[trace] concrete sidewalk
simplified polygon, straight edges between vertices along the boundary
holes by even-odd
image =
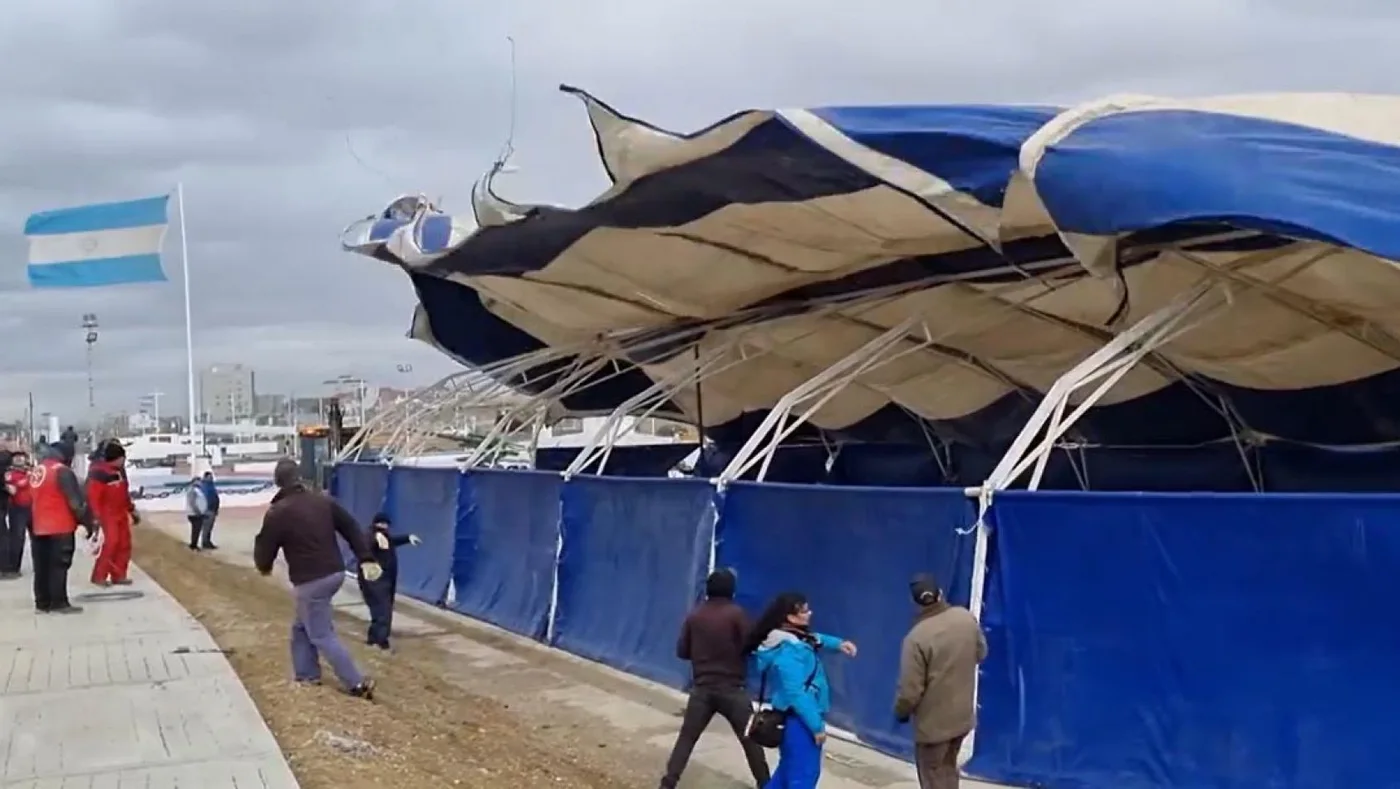
[[[298,785],[277,744],[230,665],[204,628],[148,577],[136,570],[134,586],[86,600],[91,559],[80,555],[71,574],[70,595],[86,611],[70,616],[35,613],[27,558],[24,578],[0,582],[0,787],[10,789],[90,789],[198,787],[202,789],[295,789]]]
[[[564,653],[460,615],[402,597],[394,622],[395,636],[427,639],[455,658],[445,678],[469,692],[501,702],[529,720],[557,719],[561,707],[593,729],[610,732],[609,740],[636,744],[643,759],[653,760],[658,771],[662,768],[679,727],[685,696],[673,690]],[[832,740],[827,747],[827,763],[821,783],[822,789],[918,789],[917,779],[910,765],[853,743]],[[753,784],[727,725],[718,718],[694,750],[691,765],[707,767],[709,771],[689,770],[681,784],[687,789],[742,789]],[[252,541],[261,522],[261,511],[247,510],[222,513],[213,539],[222,549],[207,555],[235,565],[252,568]],[[336,604],[349,615],[368,620],[368,614],[353,582],[344,587]],[[189,538],[183,519],[155,516],[148,521],[180,540]],[[992,785],[964,779],[963,789],[995,789]]]

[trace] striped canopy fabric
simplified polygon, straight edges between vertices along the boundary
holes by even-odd
[[[571,411],[606,411],[655,381],[696,363],[692,347],[734,354],[735,363],[703,383],[703,421],[716,429],[749,422],[789,390],[912,315],[923,321],[925,347],[872,370],[826,403],[811,421],[822,431],[841,438],[1003,445],[1058,377],[1126,327],[1205,281],[1224,287],[1229,303],[1126,375],[1074,434],[1083,442],[1136,447],[1186,446],[1221,440],[1362,446],[1400,442],[1400,309],[1400,97],[1321,94],[1248,95],[1186,100],[1122,96],[1070,108],[1015,106],[850,107],[742,112],[692,134],[675,134],[625,116],[581,91],[565,88],[584,102],[612,188],[581,209],[517,205],[496,196],[488,179],[476,190],[475,217],[449,217],[410,197],[345,231],[344,246],[400,266],[412,277],[421,302],[412,333],[469,365],[482,365],[547,346],[569,346],[602,336],[675,337],[642,353],[613,349],[622,372],[564,401]],[[675,410],[697,417],[693,392],[674,395]]]

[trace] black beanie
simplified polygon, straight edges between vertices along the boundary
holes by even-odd
[[[126,456],[124,448],[118,440],[114,439],[110,439],[105,444],[103,448],[103,459],[109,462],[113,462]]]
[[[718,569],[711,573],[706,580],[706,596],[710,598],[725,599],[733,599],[738,581],[735,575],[730,569]]]
[[[941,590],[935,577],[927,573],[922,573],[915,576],[910,583],[910,592],[915,603],[921,606],[929,606],[938,602],[941,598]]]
[[[386,527],[392,523],[388,514],[384,512],[377,512],[374,516],[370,524],[375,527],[382,525]]]

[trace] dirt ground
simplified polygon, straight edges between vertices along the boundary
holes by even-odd
[[[150,529],[137,529],[134,560],[206,627],[230,660],[277,739],[303,789],[365,789],[390,786],[405,789],[537,787],[582,787],[616,789],[640,786],[634,769],[607,764],[607,751],[562,747],[556,742],[543,742],[536,729],[549,730],[550,721],[526,721],[498,702],[471,695],[445,680],[437,667],[447,662],[434,644],[416,640],[389,656],[361,645],[363,623],[339,613],[341,634],[363,669],[378,679],[381,688],[373,704],[348,697],[332,686],[302,688],[290,681],[287,647],[290,595],[277,581],[259,576],[254,570],[208,561],[192,562],[187,548],[179,541]]]

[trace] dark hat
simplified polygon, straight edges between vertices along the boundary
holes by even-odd
[[[110,463],[126,456],[124,448],[118,440],[114,439],[110,439],[103,445],[102,458]]]
[[[706,596],[711,598],[732,599],[735,593],[737,584],[737,577],[732,570],[725,568],[715,570],[709,575],[706,581]]]
[[[390,516],[386,513],[381,511],[374,515],[371,521],[371,525],[378,525],[382,524],[387,526],[392,523]]]
[[[938,602],[942,596],[942,592],[937,580],[931,573],[921,573],[913,577],[910,583],[910,592],[915,603],[921,606],[928,606]]]

